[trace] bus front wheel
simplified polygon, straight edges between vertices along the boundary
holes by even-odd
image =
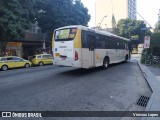
[[[103,61],[103,68],[108,68],[109,64],[109,58],[105,57]]]

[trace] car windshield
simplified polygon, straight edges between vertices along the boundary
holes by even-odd
[[[6,61],[6,58],[0,58],[0,61]]]

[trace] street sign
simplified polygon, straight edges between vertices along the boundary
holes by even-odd
[[[144,48],[149,48],[150,46],[150,36],[145,36],[144,41]]]

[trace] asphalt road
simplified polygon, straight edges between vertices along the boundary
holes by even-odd
[[[71,67],[66,67],[49,65],[47,66],[27,68],[17,69],[5,71],[0,71],[0,111],[120,111],[142,111],[146,108],[141,106],[136,105],[136,102],[141,95],[144,95],[150,97],[152,93],[141,72],[136,62],[134,60],[130,62],[111,65],[108,69],[103,70],[99,68],[87,70],[83,69],[79,69]],[[109,118],[112,120],[122,118]],[[98,120],[103,118],[94,118],[94,119]],[[87,118],[87,119],[92,120],[93,118]],[[53,119],[59,119],[58,117]],[[69,119],[69,118],[62,118],[65,119]],[[76,118],[71,118],[73,120]]]

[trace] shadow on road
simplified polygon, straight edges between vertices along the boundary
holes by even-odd
[[[93,74],[104,71],[107,71],[107,69],[112,69],[110,68],[116,67],[123,64],[127,64],[128,63],[120,62],[122,63],[111,64],[110,63],[109,68],[105,69],[101,67],[99,67],[88,69],[81,68],[65,71],[57,74],[61,75],[72,76],[78,76],[76,77],[80,76],[83,76],[91,74]]]

